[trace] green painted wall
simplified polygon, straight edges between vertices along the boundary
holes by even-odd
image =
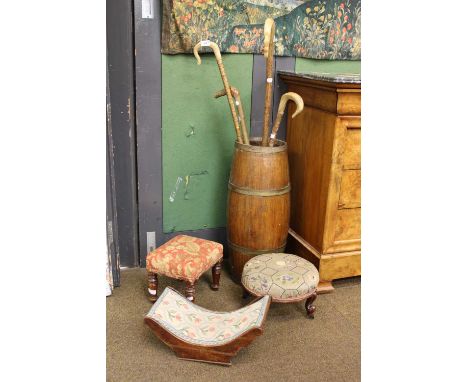
[[[235,137],[234,127],[226,98],[213,99],[213,94],[223,87],[214,55],[202,55],[202,64],[197,66],[195,58],[191,55],[162,56],[162,132],[163,196],[163,231],[167,232],[222,227],[226,225],[226,207],[227,187]],[[253,55],[224,55],[223,59],[230,83],[240,90],[248,128],[250,124],[251,91]]]
[[[308,73],[312,72],[333,73],[353,73],[353,74],[361,72],[361,61],[339,61],[319,60],[299,58],[296,58],[296,65],[295,69],[296,73]]]

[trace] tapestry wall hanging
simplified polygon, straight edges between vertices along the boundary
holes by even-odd
[[[361,52],[361,0],[315,0],[311,1],[291,0],[163,0],[163,17],[162,54],[192,53],[194,45],[201,40],[210,40],[218,44],[222,52],[237,53],[262,53],[263,41],[263,28],[266,18],[273,17],[276,25],[275,44],[275,54],[279,56],[291,56],[329,60],[360,60]]]

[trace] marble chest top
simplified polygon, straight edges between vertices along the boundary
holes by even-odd
[[[310,79],[335,83],[361,84],[361,74],[345,73],[325,73],[321,72],[301,73],[297,73],[289,71],[276,71],[280,75],[287,75],[293,77],[301,78]]]

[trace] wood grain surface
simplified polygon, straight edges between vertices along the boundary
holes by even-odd
[[[230,248],[230,263],[234,279],[239,282],[244,264],[252,257],[259,254],[284,250],[289,226],[290,200],[287,146],[284,141],[278,141],[279,146],[271,147],[260,147],[260,138],[251,140],[252,146],[243,145],[236,143],[231,170],[228,197],[228,222],[227,231]]]

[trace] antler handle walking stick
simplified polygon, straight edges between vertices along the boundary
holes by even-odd
[[[242,138],[237,115],[234,104],[233,98],[230,91],[230,87],[224,67],[219,47],[216,43],[207,40],[199,42],[195,45],[194,50],[194,54],[197,60],[198,65],[202,64],[201,63],[201,59],[197,51],[203,46],[209,46],[213,51],[216,58],[217,63],[226,93],[232,116],[236,133],[237,139],[240,143],[244,143]]]
[[[249,144],[249,136],[247,132],[244,113],[241,100],[240,93],[238,89],[232,86],[230,87],[231,93],[231,94],[234,98],[237,108],[239,115],[239,120],[241,127],[242,136],[244,141],[244,144]],[[226,91],[227,90],[223,89],[215,93],[214,98],[218,98],[226,95]]]
[[[276,135],[280,125],[286,106],[287,102],[290,100],[296,102],[296,109],[294,113],[291,118],[293,118],[303,111],[304,105],[303,99],[296,93],[292,92],[288,92],[281,97],[276,118],[273,126],[269,141],[269,147],[273,147],[276,139]]]
[[[271,110],[272,95],[273,89],[273,68],[274,48],[275,26],[274,20],[271,18],[267,18],[264,25],[264,44],[263,53],[266,58],[266,77],[265,100],[263,124],[262,146],[267,146],[269,126],[269,122]]]

